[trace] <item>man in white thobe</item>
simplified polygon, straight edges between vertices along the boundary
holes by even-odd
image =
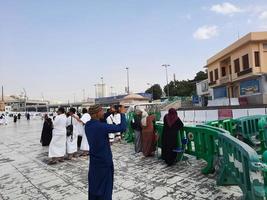
[[[55,118],[53,122],[53,126],[52,139],[49,146],[49,158],[51,158],[50,162],[47,164],[56,164],[59,160],[59,162],[63,162],[66,151],[66,131],[67,119],[65,113],[65,109],[62,107],[58,109],[58,114]]]
[[[77,143],[79,131],[79,123],[81,123],[80,119],[79,118],[75,113],[76,113],[76,109],[74,108],[70,108],[69,111],[69,115],[70,115],[67,119],[67,126],[71,125],[72,123],[73,127],[73,131],[72,135],[68,136],[67,137],[67,143],[66,141],[67,147],[67,153],[68,155],[67,160],[71,160],[73,157],[74,155],[75,157],[78,150],[78,146]]]
[[[82,138],[80,150],[84,152],[80,155],[82,156],[87,156],[89,153],[89,146],[85,132],[85,124],[92,119],[91,118],[91,117],[86,108],[83,108],[82,112],[83,114],[81,118],[82,123],[82,127],[83,126],[81,130],[82,132]]]

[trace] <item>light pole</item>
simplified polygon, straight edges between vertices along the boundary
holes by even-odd
[[[127,94],[129,94],[129,90],[130,92],[129,87],[129,68],[127,67],[125,68],[127,72]]]
[[[96,86],[98,85],[94,84],[95,88],[95,98],[97,98],[97,87]]]
[[[104,88],[103,77],[101,77],[102,89],[102,97],[104,97]]]
[[[149,83],[146,84],[151,87],[152,99],[153,102],[153,85]]]
[[[113,96],[113,86],[111,86],[110,89],[110,96]]]
[[[166,75],[167,89],[167,96],[169,100],[169,91],[168,78],[168,72],[167,68],[171,65],[167,64],[163,64],[162,66],[165,67],[166,71]]]

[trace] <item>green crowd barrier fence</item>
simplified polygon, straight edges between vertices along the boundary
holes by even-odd
[[[261,118],[263,117],[267,118],[266,117],[265,115],[253,115],[255,116],[251,116],[243,117],[235,119],[237,123],[237,130],[236,135],[238,138],[251,146],[256,148],[260,144],[259,129],[258,123]]]
[[[129,114],[128,112],[126,116],[127,124],[127,129],[124,135],[124,138],[127,143],[130,143],[134,141],[134,130],[132,129],[131,122],[133,120],[135,113],[133,112],[129,112]]]
[[[217,169],[218,171],[217,184],[222,186],[229,185],[236,185],[240,187],[243,193],[243,200],[262,200],[267,198],[267,151],[263,152],[262,159],[264,161],[260,161],[260,157],[254,149],[248,145],[234,137],[226,130],[208,125],[198,125],[194,126],[186,126],[177,133],[177,147],[181,147],[181,142],[185,137],[188,141],[185,147],[185,153],[194,156],[198,159],[204,159],[207,163],[206,167],[201,170],[203,174],[213,173]],[[158,121],[156,124],[156,129],[159,136],[158,147],[162,147],[161,138],[162,140],[163,123]],[[258,127],[266,128],[267,122],[265,118]],[[266,132],[264,136],[267,136]]]
[[[235,120],[231,118],[226,118],[228,119],[218,120],[210,121],[205,124],[207,125],[220,128],[224,129],[230,132],[232,134],[230,135],[235,135],[237,130],[236,129],[236,120]]]
[[[202,159],[206,161],[207,162],[207,166],[202,169],[202,173],[205,174],[214,173],[215,169],[214,163],[217,152],[215,140],[217,139],[218,131],[212,127],[208,126],[200,125],[196,125],[198,126],[186,126],[178,133],[177,134],[177,147],[180,148],[182,147],[182,139],[187,139],[188,141],[186,145],[185,143],[185,153],[195,156],[198,159]],[[155,126],[158,137],[157,148],[162,146],[163,123],[161,122],[157,122]],[[182,154],[178,154],[177,160],[181,160]]]
[[[266,199],[267,195],[267,177],[266,175],[267,169],[266,163],[267,159],[267,152],[264,153],[263,159],[265,163],[261,162],[258,155],[256,151],[248,145],[234,137],[230,135],[226,132],[219,132],[218,135],[219,161],[219,174],[217,178],[217,184],[222,186],[229,185],[238,185],[241,189],[243,193],[243,200],[261,200]]]
[[[266,117],[262,117],[259,121],[258,123],[259,131],[260,147],[259,153],[262,154],[267,150],[267,121]]]

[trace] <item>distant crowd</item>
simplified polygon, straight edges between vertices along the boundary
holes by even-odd
[[[3,112],[0,116],[0,125],[7,125],[9,121],[8,118],[9,117],[5,114]],[[13,122],[15,123],[19,120],[20,120],[22,115],[20,114],[22,113],[15,113],[10,117],[13,117]],[[30,120],[30,113],[25,113],[25,118],[28,120]]]

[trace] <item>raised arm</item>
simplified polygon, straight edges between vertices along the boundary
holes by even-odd
[[[127,126],[125,114],[121,114],[121,123],[117,125],[109,124],[105,124],[104,126],[105,130],[109,133],[123,132],[125,131]]]

